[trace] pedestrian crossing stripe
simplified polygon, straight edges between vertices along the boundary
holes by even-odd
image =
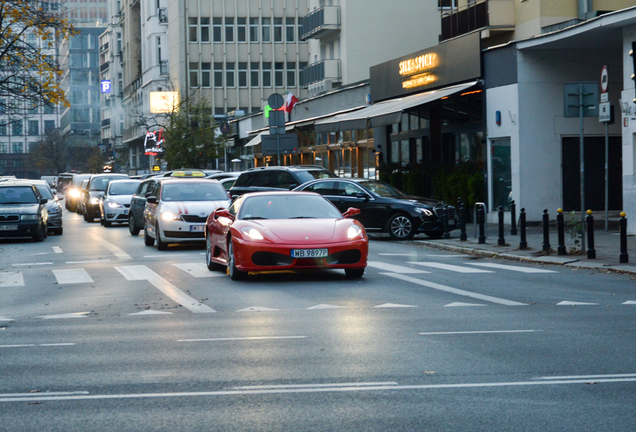
[[[467,267],[455,265],[433,262],[411,262],[407,263],[417,265],[424,266],[461,273],[493,273],[493,271],[488,270],[484,270]]]
[[[472,263],[466,263],[471,265],[484,267],[498,269],[514,271],[525,273],[558,273],[557,271],[537,268],[530,267],[516,266],[500,264],[492,263]]]
[[[429,274],[430,272],[413,268],[395,265],[382,262],[371,261],[367,263],[367,267],[368,266],[393,273],[402,274]]]
[[[199,278],[203,278],[218,277],[225,276],[225,273],[217,272],[213,272],[208,269],[206,264],[201,262],[202,263],[174,263],[173,265],[178,268],[186,272],[195,277]]]
[[[93,283],[94,281],[86,271],[85,269],[81,268],[75,269],[56,269],[52,270],[57,280],[58,284],[68,284],[89,283]]]
[[[459,302],[455,302],[445,305],[445,307],[471,307],[486,306],[488,305],[480,304],[465,303]]]
[[[21,272],[0,272],[0,287],[9,287],[24,286],[24,280],[23,276]]]

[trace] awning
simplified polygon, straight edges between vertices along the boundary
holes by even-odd
[[[390,125],[398,122],[403,111],[417,106],[432,102],[465,90],[477,84],[479,81],[473,81],[468,83],[457,85],[396,99],[379,102],[373,105],[354,112],[335,116],[315,123],[315,133],[321,133],[364,129]]]
[[[262,139],[262,135],[267,134],[269,134],[269,131],[262,131],[264,132],[260,132],[257,136],[252,139],[247,143],[246,143],[244,147],[253,146],[255,146],[261,143]]]

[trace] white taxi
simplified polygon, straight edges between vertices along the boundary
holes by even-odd
[[[208,215],[218,208],[227,208],[231,203],[228,193],[220,182],[216,180],[201,178],[185,178],[177,179],[167,178],[157,183],[154,189],[147,198],[144,213],[144,241],[146,246],[153,246],[156,240],[158,250],[166,250],[170,243],[205,242],[205,225]]]

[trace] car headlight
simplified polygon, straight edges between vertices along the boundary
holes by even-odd
[[[76,198],[80,196],[80,191],[76,189],[71,189],[69,193],[70,196],[74,198]]]
[[[122,205],[118,203],[114,202],[108,202],[108,207],[111,208],[118,208],[122,207]]]
[[[98,205],[99,203],[99,198],[95,197],[91,197],[89,201],[90,204],[94,205]]]
[[[62,211],[61,210],[59,207],[52,207],[54,208],[50,208],[52,209],[47,212],[50,214],[56,214]]]
[[[262,234],[256,229],[252,227],[245,227],[241,229],[242,232],[251,239],[254,240],[263,240],[264,238]]]
[[[179,214],[175,214],[171,212],[167,211],[162,213],[161,218],[166,221],[176,220],[180,220],[181,219]]]
[[[349,239],[353,239],[359,236],[361,237],[362,235],[362,229],[357,225],[350,225],[347,232],[347,236]]]
[[[415,211],[421,214],[423,214],[430,217],[433,216],[433,212],[430,210],[426,208],[422,207],[417,207],[416,206]]]
[[[36,214],[32,214],[34,215],[21,215],[21,220],[27,220],[31,221],[38,220],[38,215]]]

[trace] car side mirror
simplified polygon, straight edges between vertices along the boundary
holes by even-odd
[[[151,195],[152,197],[152,192],[147,192],[145,195],[146,198],[150,197]]]
[[[366,193],[362,192],[357,192],[355,195],[356,198],[363,198],[366,202],[369,198],[369,197]]]
[[[289,186],[289,190],[292,190],[299,186],[298,184],[294,183]]]
[[[157,197],[153,196],[149,196],[148,198],[147,196],[147,203],[153,204],[157,204],[158,200],[157,201]]]
[[[343,215],[344,218],[347,218],[351,216],[357,215],[361,213],[361,209],[351,207],[347,209],[347,210]]]
[[[230,213],[227,209],[217,209],[213,214],[213,216],[215,220],[219,218],[220,217],[224,217],[229,219],[233,221],[235,220],[235,216]]]
[[[40,204],[46,204],[48,201],[48,199],[42,198],[39,200]]]

